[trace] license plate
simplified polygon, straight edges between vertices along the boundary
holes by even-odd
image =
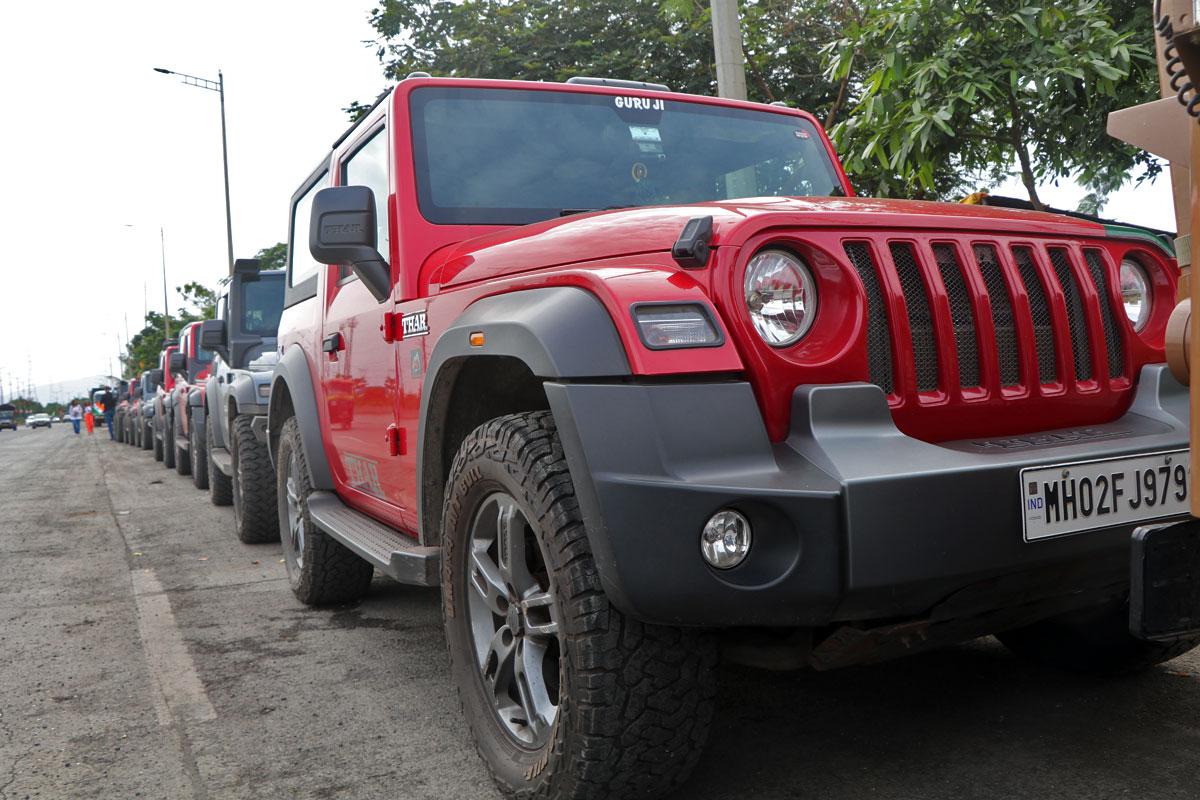
[[[1187,449],[1158,453],[1022,469],[1020,474],[1024,539],[1028,542],[1091,530],[1183,515],[1188,511],[1189,458]]]

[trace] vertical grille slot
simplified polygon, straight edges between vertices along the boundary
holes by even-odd
[[[1068,253],[1060,248],[1051,248],[1049,252],[1051,263],[1064,295],[1073,354],[1076,380],[1087,380],[1093,377],[1091,351],[1081,293],[1070,265]]]
[[[1035,344],[1039,373],[1040,383],[1052,383],[1057,380],[1056,353],[1053,327],[1045,289],[1034,265],[1031,252],[1027,247],[1014,247],[1013,253],[1029,302],[1034,331]]]
[[[1100,314],[1105,336],[1108,367],[1110,377],[1120,377],[1125,375],[1123,343],[1113,312],[1107,274],[1100,252],[1094,250],[1086,250],[1085,255],[1090,275],[1100,297]]]
[[[1000,266],[995,248],[989,245],[975,245],[974,254],[986,287],[995,330],[1001,385],[1005,387],[1017,386],[1020,381],[1020,357],[1015,327],[1015,320],[1010,295]]]
[[[923,279],[911,245],[903,243],[891,243],[890,249],[895,268],[901,284],[909,321],[918,391],[931,391],[939,388],[938,350],[931,312]]]
[[[858,273],[866,292],[868,308],[867,333],[867,345],[870,379],[889,394],[894,391],[891,349],[887,306],[883,299],[876,270],[867,245],[859,241],[844,244],[846,255]]]
[[[970,297],[959,260],[953,246],[946,244],[935,244],[932,249],[947,293],[954,329],[955,345],[959,370],[960,388],[977,387],[981,385],[976,331],[977,325]]]

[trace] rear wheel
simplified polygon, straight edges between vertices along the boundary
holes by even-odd
[[[197,420],[198,413],[193,413],[189,428],[189,441],[191,464],[191,475],[194,486],[199,490],[206,491],[209,487],[209,478],[206,443],[205,438],[200,436]]]
[[[183,436],[182,423],[182,414],[177,412],[173,417],[172,433],[170,445],[175,454],[174,459],[176,473],[181,476],[188,476],[191,472],[191,453],[179,446],[178,441]]]
[[[277,478],[278,515],[283,553],[290,585],[299,600],[309,605],[318,605],[351,602],[360,598],[367,592],[373,575],[372,565],[314,526],[309,515],[307,503],[312,490],[297,421],[293,416],[285,422],[281,429],[276,461],[279,466]]]
[[[232,495],[231,478],[222,473],[212,458],[206,458],[211,503],[218,506],[229,506],[232,501]],[[219,421],[214,417],[210,415],[206,429],[206,452],[209,456],[216,451],[214,427]]]
[[[280,534],[278,507],[276,501],[276,482],[267,447],[255,438],[252,427],[253,418],[245,415],[234,416],[231,427],[232,489],[236,528],[239,540],[246,543],[279,542]]]
[[[1127,600],[1043,620],[1028,626],[1000,633],[996,637],[1016,655],[1046,666],[1071,672],[1097,674],[1126,674],[1141,671],[1175,658],[1200,645],[1200,638],[1183,639],[1172,642],[1152,642],[1136,638],[1129,632],[1129,606]]]
[[[678,788],[693,770],[704,745],[714,709],[716,653],[714,638],[699,631],[643,624],[620,613],[604,595],[552,416],[546,411],[499,417],[477,428],[463,443],[452,465],[445,502],[442,541],[443,616],[453,675],[477,748],[500,789],[508,797],[577,800],[617,797],[658,798]]]

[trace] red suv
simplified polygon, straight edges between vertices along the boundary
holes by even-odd
[[[558,84],[417,77],[400,82],[323,157],[292,198],[286,295],[268,417],[285,557],[292,588],[305,603],[349,602],[366,592],[375,570],[409,584],[440,585],[451,670],[479,751],[503,792],[516,798],[656,797],[678,788],[698,759],[713,712],[718,635],[727,632],[819,669],[870,661],[996,632],[1015,652],[1075,669],[1129,669],[1163,661],[1197,644],[1184,603],[1147,638],[1143,588],[1130,582],[1144,523],[1187,513],[1187,394],[1160,362],[1178,269],[1168,245],[1150,234],[1063,216],[962,205],[857,198],[817,120],[801,110],[673,93],[654,85],[587,79]]]

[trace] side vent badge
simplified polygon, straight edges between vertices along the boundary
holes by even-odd
[[[694,269],[706,267],[710,250],[709,243],[712,237],[713,225],[713,216],[691,218],[687,223],[672,248],[672,256],[676,263],[686,269]]]

